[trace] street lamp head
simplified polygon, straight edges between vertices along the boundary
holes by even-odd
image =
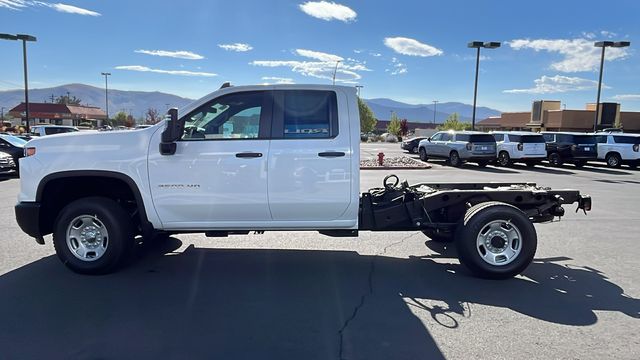
[[[630,46],[630,42],[628,41],[616,41],[618,42],[613,42],[615,43],[611,46],[614,47],[628,47]]]
[[[24,34],[17,34],[16,37],[17,39],[25,41],[30,41],[34,42],[37,41],[36,37],[30,35]]]
[[[500,42],[485,42],[483,45],[484,48],[493,49],[498,48],[502,45],[501,44]]]
[[[610,47],[614,45],[614,42],[612,41],[598,41],[600,42],[595,42],[594,45],[596,47]]]
[[[0,39],[9,40],[17,40],[18,38],[14,35],[4,33],[0,33]]]
[[[468,43],[468,48],[478,48],[483,47],[483,45],[484,43],[480,41],[473,41]]]
[[[112,74],[107,72],[102,72],[101,75],[105,76],[109,76]]]

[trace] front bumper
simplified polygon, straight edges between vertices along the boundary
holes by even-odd
[[[32,202],[19,202],[15,207],[16,220],[23,232],[30,236],[36,238],[37,243],[44,243],[40,229],[40,213],[41,207],[40,203]]]

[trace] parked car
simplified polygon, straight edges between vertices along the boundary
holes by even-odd
[[[493,132],[492,134],[496,140],[497,150],[497,164],[501,166],[510,166],[513,162],[524,163],[528,166],[534,166],[541,163],[547,157],[546,144],[544,137],[538,133],[510,131],[508,132]]]
[[[564,163],[572,163],[577,167],[583,167],[587,162],[597,160],[597,145],[595,136],[591,134],[564,132],[541,132],[547,143],[547,160],[551,166],[560,166]]]
[[[0,134],[0,151],[11,155],[14,161],[16,169],[19,173],[19,159],[24,156],[24,145],[28,142],[16,136]]]
[[[9,154],[8,153],[0,152],[0,174],[8,174],[16,172],[16,163],[14,162],[13,157]]]
[[[419,142],[419,153],[422,161],[426,161],[430,158],[440,158],[447,159],[449,164],[456,167],[460,166],[465,162],[475,162],[478,166],[483,167],[496,159],[496,142],[493,136],[487,133],[470,131],[443,131],[435,134],[431,137]]]
[[[408,151],[409,153],[416,154],[418,153],[418,148],[419,142],[427,138],[423,137],[413,137],[402,142],[401,145],[401,149]]]
[[[80,131],[77,128],[72,126],[52,125],[35,125],[30,128],[30,135],[35,136],[43,136],[63,133],[74,132]]]
[[[620,167],[623,163],[635,169],[640,163],[640,135],[636,134],[625,134],[617,132],[605,134],[601,133],[596,133],[597,149],[597,159],[606,161],[607,166],[614,168]]]

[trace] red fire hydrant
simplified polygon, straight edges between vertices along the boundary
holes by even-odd
[[[383,163],[385,154],[383,152],[379,152],[381,153],[378,153],[378,162],[379,166],[383,166]]]

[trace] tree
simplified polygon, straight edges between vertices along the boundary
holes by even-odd
[[[400,121],[400,125],[401,127],[400,132],[403,137],[406,136],[409,131],[408,126],[408,120],[406,119],[404,119]]]
[[[437,130],[468,130],[471,128],[471,124],[466,122],[460,122],[458,113],[452,113],[445,121],[445,122],[437,127]]]
[[[149,108],[146,112],[145,114],[146,120],[145,120],[147,124],[155,124],[160,121],[161,118],[157,109],[153,108]]]
[[[119,111],[113,118],[113,122],[115,126],[125,125],[127,118],[127,114],[123,111]]]
[[[394,135],[399,136],[400,136],[401,132],[401,123],[399,118],[394,112],[391,117],[391,119],[388,125],[387,126],[387,132]]]
[[[64,96],[59,96],[53,101],[58,104],[74,105],[78,105],[82,104],[80,99],[75,97],[76,96],[71,97],[68,95],[62,95]]]
[[[365,101],[358,97],[358,103],[360,119],[360,125],[362,133],[368,133],[373,131],[376,127],[377,121],[372,111],[368,106]]]
[[[129,128],[134,126],[135,124],[135,118],[131,115],[127,115],[126,118],[124,125]]]

